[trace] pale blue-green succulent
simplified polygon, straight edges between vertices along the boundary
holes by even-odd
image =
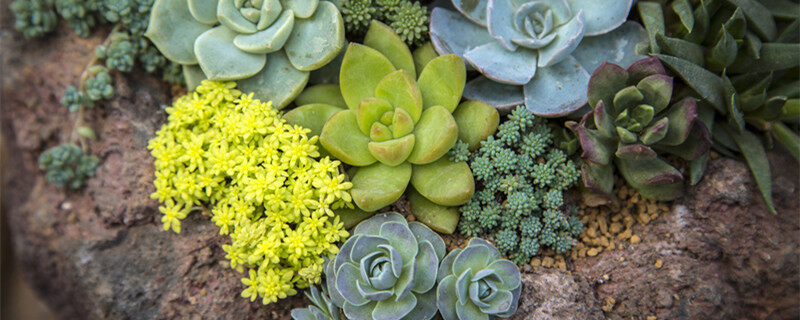
[[[508,318],[516,312],[522,287],[520,272],[515,263],[505,259],[501,259],[499,251],[491,244],[481,238],[472,238],[465,249],[454,249],[443,259],[437,274],[439,285],[437,289],[437,305],[444,320],[487,320],[491,318]]]
[[[320,289],[315,286],[311,286],[307,292],[305,292],[306,297],[311,301],[312,305],[305,308],[292,309],[291,314],[292,320],[343,320],[340,309],[333,303],[327,291],[327,287],[323,285]]]
[[[270,99],[277,108],[285,107],[298,95],[307,84],[310,71],[318,69],[334,59],[344,46],[344,26],[341,15],[335,5],[327,1],[313,0],[156,0],[153,5],[150,21],[146,35],[168,59],[182,65],[187,84],[191,89],[205,79],[220,81],[237,81],[238,88],[247,92],[254,92],[256,98],[266,101]]]
[[[436,277],[440,262],[445,255],[446,248],[442,238],[423,224],[416,222],[407,222],[404,217],[396,213],[382,213],[362,222],[355,227],[352,237],[346,241],[337,255],[327,266],[325,272],[328,291],[334,304],[341,308],[348,319],[355,320],[379,319],[384,320],[425,320],[433,318],[437,311],[436,300]]]
[[[543,116],[561,116],[575,111],[587,102],[586,88],[590,74],[605,61],[627,66],[642,57],[635,54],[635,45],[647,39],[645,30],[636,22],[626,22],[633,0],[451,0],[458,12],[440,8],[434,8],[431,18],[431,40],[441,54],[456,53],[483,75],[467,84],[463,95],[469,99],[478,100],[500,107],[512,107],[524,103],[533,113]]]

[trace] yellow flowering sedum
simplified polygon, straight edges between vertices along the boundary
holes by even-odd
[[[259,295],[266,304],[296,293],[295,287],[304,288],[319,282],[324,258],[338,253],[335,243],[349,236],[333,210],[344,206],[352,207],[349,191],[352,185],[339,170],[340,162],[324,158],[318,160],[317,137],[307,138],[308,129],[287,124],[268,103],[263,103],[235,89],[235,83],[205,81],[195,91],[178,99],[172,107],[167,108],[168,120],[148,146],[155,158],[155,191],[151,196],[163,204],[160,209],[164,229],[180,233],[180,222],[194,209],[211,207],[212,220],[220,229],[220,234],[230,235],[231,244],[223,246],[232,267],[241,272],[248,268],[248,276],[241,280],[246,287],[241,296],[255,300]]]

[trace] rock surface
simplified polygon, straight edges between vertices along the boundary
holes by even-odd
[[[167,85],[141,72],[116,76],[117,98],[100,108],[89,110],[88,124],[96,130],[99,140],[91,144],[91,151],[102,159],[96,177],[82,191],[65,191],[47,183],[35,160],[42,151],[65,140],[71,125],[71,114],[58,102],[66,85],[74,84],[106,30],[99,30],[89,39],[80,39],[65,28],[42,40],[24,42],[12,29],[7,0],[2,1],[0,40],[2,54],[2,130],[4,154],[2,206],[11,232],[12,248],[30,283],[63,319],[288,319],[288,310],[308,303],[299,295],[268,306],[241,298],[241,275],[227,266],[221,246],[227,241],[206,218],[196,213],[184,222],[181,235],[161,231],[156,202],[151,200],[153,168],[146,144],[166,117],[160,106],[171,103],[172,95]],[[776,153],[769,155],[774,169],[776,203],[781,215],[768,214],[744,163],[729,159],[712,160],[705,179],[672,207],[672,212],[637,230],[643,242],[570,263],[567,271],[524,267],[524,289],[516,319],[646,319],[649,315],[661,319],[797,319],[800,315],[800,234],[798,228],[798,166],[789,156]]]

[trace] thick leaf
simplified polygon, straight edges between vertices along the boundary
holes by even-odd
[[[604,62],[614,63],[625,68],[637,61],[647,56],[636,54],[635,46],[639,43],[647,41],[647,33],[641,25],[633,21],[629,21],[614,30],[605,34],[589,37],[585,37],[579,46],[573,51],[572,56],[579,61],[588,72],[592,72],[596,69]]]
[[[580,124],[570,121],[565,125],[577,135],[583,151],[581,157],[591,162],[604,165],[609,164],[611,159],[613,150],[611,148],[612,141],[603,136],[596,130],[585,127],[586,115]]]
[[[343,162],[355,166],[367,166],[377,161],[368,150],[368,145],[370,138],[359,130],[356,119],[356,113],[351,110],[346,110],[337,113],[332,116],[325,125],[320,136],[320,141],[327,151]],[[367,211],[375,211],[371,210],[364,209]]]
[[[368,144],[368,148],[371,154],[381,163],[391,166],[396,166],[402,163],[407,159],[413,148],[415,143],[415,137],[412,133],[403,137],[382,142],[373,141]]]
[[[768,8],[773,16],[778,19],[795,19],[800,16],[800,4],[789,0],[759,0],[763,5]]]
[[[182,69],[185,82],[186,82],[187,90],[193,91],[200,85],[202,81],[207,79],[201,68],[196,64],[194,65],[182,65]]]
[[[545,117],[558,117],[567,115],[577,110],[587,102],[586,88],[589,81],[589,74],[574,58],[570,57],[558,64],[544,68],[540,68],[535,78],[524,86],[525,100],[526,107],[534,114]]]
[[[645,102],[649,105],[653,106],[655,113],[659,113],[667,107],[671,99],[673,88],[673,78],[665,75],[652,75],[638,82],[637,89],[643,94]]]
[[[570,21],[558,27],[555,31],[558,35],[554,41],[544,48],[539,49],[538,53],[539,55],[537,65],[540,67],[549,67],[554,66],[562,62],[571,57],[572,52],[577,48],[584,36],[584,12],[578,12]]]
[[[583,183],[580,185],[585,203],[590,206],[597,206],[610,203],[615,198],[612,193],[614,181],[613,164],[604,165],[598,164],[588,161],[583,161],[581,168],[581,175]]]
[[[428,63],[432,60],[438,56],[438,54],[431,43],[428,42],[423,45],[417,48],[412,54],[414,62],[415,70],[421,72]]]
[[[451,2],[457,10],[458,10],[468,18],[477,24],[486,27],[487,25],[487,7],[489,0],[455,0]]]
[[[756,135],[748,131],[739,132],[727,125],[722,125],[721,129],[727,133],[737,145],[748,164],[757,184],[763,199],[769,212],[778,214],[772,202],[772,184],[770,168],[767,156],[761,141]]]
[[[365,98],[373,97],[378,83],[387,75],[395,70],[391,62],[384,56],[376,50],[360,44],[351,43],[345,54],[340,73],[340,86],[341,92],[348,106],[354,110],[358,107],[360,101]]]
[[[360,222],[365,220],[373,215],[373,213],[364,211],[357,208],[352,209],[346,208],[341,208],[334,211],[341,221],[346,229],[352,228]]]
[[[700,66],[705,66],[705,57],[704,48],[697,43],[678,38],[668,37],[658,33],[655,37],[656,41],[664,54],[671,55],[691,62]]]
[[[457,55],[445,55],[432,59],[420,73],[417,83],[422,96],[423,108],[426,109],[436,106],[442,106],[450,112],[453,112],[461,99],[466,79],[466,70],[463,62]]]
[[[634,0],[618,0],[608,1],[586,0],[568,0],[568,1],[573,12],[578,12],[582,10],[585,16],[585,36],[591,36],[605,34],[615,29],[626,22],[628,16]]]
[[[676,0],[671,3],[671,7],[677,15],[683,26],[686,31],[692,32],[694,27],[694,17],[692,7],[688,0]]]
[[[240,34],[234,38],[234,45],[243,51],[256,54],[264,54],[273,52],[282,49],[292,32],[294,25],[294,16],[291,11],[284,11],[281,15],[278,20],[274,22],[271,26],[263,30],[250,34]]]
[[[190,11],[192,15],[198,22],[209,25],[213,25],[218,22],[217,17],[217,0],[188,0],[188,6]]]
[[[466,84],[463,94],[465,99],[483,101],[499,109],[510,112],[515,107],[524,103],[523,87],[519,86],[503,84],[498,82],[493,81],[483,76],[478,76]]]
[[[324,126],[328,119],[332,117],[337,112],[345,110],[339,107],[325,104],[307,104],[292,110],[283,115],[283,118],[290,124],[295,125],[299,125],[306,128],[311,129],[309,136],[317,136],[321,135]]]
[[[453,163],[446,157],[442,157],[438,161],[424,165],[415,165],[411,179],[411,183],[418,192],[426,198],[436,204],[446,206],[457,206],[462,205],[468,201],[473,195],[475,188],[472,173],[468,165],[464,162]]]
[[[640,160],[629,160],[618,158],[614,160],[620,173],[630,186],[638,190],[643,197],[650,199],[666,201],[674,199],[681,195],[683,178],[679,171],[667,163],[660,159],[656,158]]]
[[[427,164],[435,161],[447,153],[456,143],[458,136],[458,128],[454,118],[450,112],[442,106],[436,105],[424,111],[419,121],[415,126],[414,133],[416,140],[413,150],[407,161],[414,164]]]
[[[524,34],[524,30],[518,30],[515,20],[510,17],[515,17],[515,13],[519,14],[522,9],[518,4],[510,0],[489,0],[489,4],[487,8],[487,28],[491,36],[496,39],[497,45],[503,45],[499,49],[504,49],[513,54],[517,47],[512,41],[512,39],[530,38],[530,35]]]
[[[463,58],[465,53],[469,50],[478,46],[496,41],[495,39],[490,36],[486,28],[474,23],[458,12],[436,7],[431,12],[430,32],[432,44],[440,54],[457,54]],[[474,0],[458,0],[466,2],[474,2]],[[478,0],[486,2],[489,0]]]
[[[291,62],[298,70],[309,71],[317,69],[332,61],[344,47],[345,41],[345,33],[343,20],[335,5],[328,1],[321,1],[313,15],[309,19],[296,19],[291,35],[284,48]]]
[[[426,241],[426,242],[419,243],[419,252],[416,257],[417,268],[414,275],[415,283],[412,291],[416,293],[424,293],[430,291],[434,286],[436,282],[436,274],[438,270],[438,266],[439,260],[432,244]]]
[[[393,108],[405,110],[410,115],[412,120],[416,123],[420,118],[423,108],[423,95],[420,87],[418,87],[412,76],[407,71],[400,69],[385,76],[378,84],[375,90],[374,97],[385,99]]]
[[[446,253],[446,246],[442,238],[435,232],[428,227],[423,224],[419,222],[408,222],[409,227],[416,238],[418,243],[427,242],[431,243],[438,260],[437,259],[437,263],[443,259]]]
[[[760,53],[761,58],[757,60],[748,54],[738,54],[736,61],[729,67],[729,72],[734,73],[767,72],[789,69],[800,65],[800,44],[796,43],[763,43]]]
[[[520,48],[515,51],[510,51],[496,42],[491,42],[471,49],[464,54],[464,59],[485,76],[497,82],[514,85],[522,85],[529,82],[535,75],[537,68],[537,55],[536,51],[524,48]]]
[[[297,18],[306,19],[310,17],[318,10],[323,10],[318,7],[326,1],[312,0],[280,0],[285,10],[292,10]]]
[[[613,101],[615,95],[624,88],[628,87],[629,79],[628,71],[618,65],[610,63],[604,63],[596,69],[589,80],[587,97],[589,105],[594,109],[601,100],[607,106],[612,107],[610,110],[605,110],[610,114],[615,115],[622,110],[613,109]]]
[[[307,87],[294,101],[296,105],[301,106],[309,104],[326,104],[345,109],[347,109],[347,106],[337,84],[320,84],[312,87]]]
[[[267,56],[263,54],[255,54],[246,52],[236,47],[233,43],[234,39],[238,34],[234,31],[224,26],[218,26],[200,35],[195,43],[195,52],[200,66],[209,80],[220,81],[236,80],[248,78],[260,72],[266,64]]]
[[[727,30],[723,25],[721,32],[721,36],[715,44],[711,48],[706,58],[707,64],[707,68],[713,70],[721,71],[730,65],[735,61],[739,48],[735,38]]]
[[[416,79],[416,70],[411,52],[401,38],[388,26],[373,19],[364,40],[363,44],[380,52],[391,61],[395,68],[405,70],[411,75],[412,79]]]
[[[279,51],[267,55],[267,62],[265,67],[257,74],[251,77],[238,81],[237,84],[238,89],[244,92],[253,92],[255,97],[263,101],[272,101],[274,108],[280,109],[286,106],[290,103],[300,94],[307,84],[309,76],[308,72],[295,69],[291,64],[283,51]]]
[[[724,115],[726,112],[726,107],[724,91],[724,83],[720,77],[697,65],[686,60],[667,55],[655,54],[660,60],[676,73],[703,98]]]
[[[656,41],[656,34],[665,34],[666,30],[663,11],[661,3],[649,1],[642,1],[637,4],[639,12],[641,18],[647,31],[650,42],[650,52],[655,53],[661,53],[660,48]]]
[[[403,320],[410,320],[415,319],[428,320],[433,319],[438,310],[437,305],[436,307],[437,291],[435,286],[434,288],[423,294],[417,294],[417,304],[413,310],[407,314]]]
[[[468,303],[464,304],[457,304],[456,308],[456,312],[458,316],[458,319],[483,320],[490,320],[489,316],[472,303]]]
[[[769,10],[762,4],[755,0],[726,0],[743,10],[748,19],[748,28],[755,31],[757,33],[763,38],[770,40],[774,40],[777,35],[777,28],[774,20]]]
[[[439,281],[439,284],[437,288],[437,306],[444,320],[459,320],[457,313],[456,308],[458,301],[455,291],[456,291],[455,287],[456,277],[448,272],[449,275]],[[452,253],[445,258],[445,261],[452,256],[455,257]],[[455,250],[461,250],[460,248]]]
[[[637,61],[630,66],[627,70],[629,74],[629,83],[637,83],[649,76],[654,75],[666,75],[666,71],[661,63],[657,57],[650,57]]]
[[[381,163],[377,163],[370,166],[361,168],[358,171],[352,178],[353,187],[350,192],[356,205],[364,211],[372,212],[387,206],[398,200],[405,190],[411,177],[412,169],[411,165],[406,163],[393,167],[385,165]]]
[[[777,140],[782,144],[797,161],[800,161],[800,137],[791,129],[781,122],[777,121],[773,123],[773,129],[771,132],[773,136]]]
[[[194,49],[195,40],[203,33],[210,29],[212,25],[203,23],[196,20],[192,15],[187,1],[161,0],[154,2],[150,16],[150,21],[145,36],[150,39],[153,43],[165,57],[174,62],[186,65],[196,64],[197,60]]]
[[[378,98],[367,98],[360,101],[356,114],[358,126],[362,133],[369,135],[373,126],[373,123],[379,121],[384,114],[393,110],[392,105],[384,99]]]
[[[456,230],[460,215],[458,207],[450,207],[438,205],[425,198],[412,188],[407,191],[408,200],[410,204],[411,211],[415,218],[437,232],[447,234],[451,234]]]
[[[477,150],[480,146],[480,142],[486,139],[495,133],[499,124],[499,113],[492,106],[480,101],[465,101],[459,105],[457,109],[453,112],[453,116],[458,126],[459,136],[459,140],[463,141],[468,144],[471,151]]]
[[[359,223],[353,231],[353,235],[360,235],[379,234],[381,226],[385,223],[390,222],[407,223],[406,219],[401,215],[395,212],[387,212],[383,213],[376,214],[371,218],[360,223]],[[345,251],[347,244],[346,242],[341,251]],[[353,250],[350,247],[349,250]]]
[[[370,302],[362,306],[356,306],[348,302],[344,302],[342,310],[348,320],[373,320],[372,313],[374,309],[378,302]]]
[[[351,263],[343,263],[336,271],[335,285],[337,290],[344,298],[348,302],[354,305],[363,305],[369,302],[357,291],[356,283],[360,277],[358,267]]]

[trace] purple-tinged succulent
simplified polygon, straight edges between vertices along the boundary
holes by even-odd
[[[456,53],[483,75],[468,83],[464,92],[465,97],[486,102],[499,107],[512,107],[523,103],[535,114],[543,116],[563,116],[576,110],[586,104],[587,98],[584,90],[589,80],[589,74],[606,60],[626,66],[641,58],[635,52],[636,43],[647,41],[647,34],[638,23],[626,22],[633,0],[451,0],[458,12],[440,8],[434,8],[431,18],[431,41],[441,54]]]
[[[439,283],[436,300],[437,305],[444,320],[487,320],[491,317],[508,318],[516,312],[522,287],[520,272],[515,263],[505,259],[501,259],[499,251],[485,240],[478,238],[472,238],[465,249],[454,249],[442,261],[437,276]]]
[[[577,134],[583,151],[582,173],[587,203],[591,205],[603,204],[612,198],[613,180],[613,165],[617,167],[624,179],[644,197],[659,200],[670,200],[680,196],[684,180],[681,172],[659,157],[659,153],[671,154],[688,161],[696,159],[707,153],[711,145],[709,130],[703,122],[698,119],[697,106],[694,99],[687,98],[671,104],[674,79],[668,76],[658,58],[652,57],[635,62],[627,70],[617,65],[605,63],[594,72],[588,84],[588,100],[594,110],[584,116],[580,123],[570,121],[566,125]]]
[[[446,247],[441,237],[423,224],[416,222],[407,222],[403,216],[394,212],[375,215],[356,226],[352,237],[347,240],[335,258],[327,266],[325,271],[328,290],[334,303],[343,310],[348,319],[357,320],[379,319],[384,320],[427,320],[433,318],[437,311],[436,300],[436,277],[440,262],[445,255]]]

